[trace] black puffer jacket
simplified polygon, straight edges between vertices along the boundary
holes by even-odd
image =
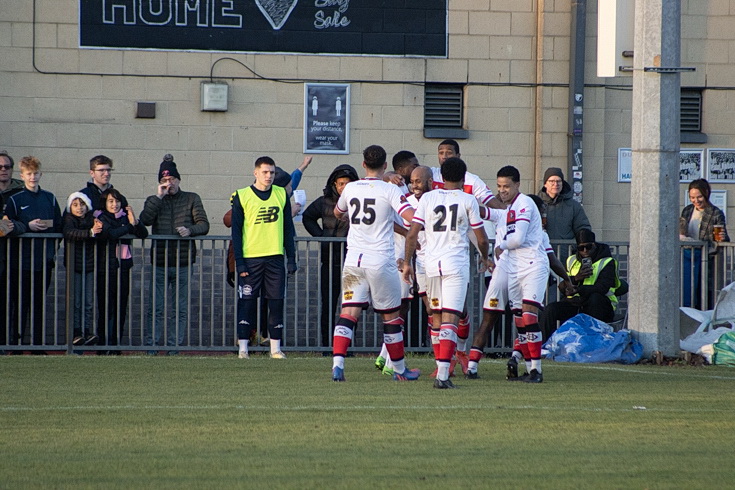
[[[209,230],[209,222],[201,200],[198,194],[179,190],[175,195],[165,195],[162,199],[154,195],[147,198],[140,216],[140,221],[147,226],[151,226],[152,235],[179,235],[175,228],[182,226],[189,229],[192,237],[207,234]],[[194,241],[184,239],[180,240],[154,240],[151,250],[151,260],[159,267],[173,267],[177,266],[184,267],[194,263],[196,258],[196,246]]]
[[[117,255],[117,248],[119,244],[131,245],[131,240],[127,239],[120,240],[124,235],[133,235],[140,239],[148,237],[148,232],[141,222],[136,225],[130,224],[127,214],[122,214],[118,217],[107,211],[103,211],[98,218],[103,224],[102,231],[99,236],[100,242],[107,246],[102,249],[101,264],[107,263],[110,268],[117,268],[123,265],[125,269],[132,267],[132,259],[124,260],[122,265]]]
[[[87,212],[84,217],[78,217],[70,213],[66,213],[63,218],[63,233],[65,240],[65,251],[70,251],[73,247],[74,253],[74,272],[79,273],[85,273],[94,271],[95,247],[95,238],[91,237],[90,231],[94,224],[94,220],[91,212]],[[69,242],[74,242],[73,245]]]

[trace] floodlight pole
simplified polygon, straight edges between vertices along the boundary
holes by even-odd
[[[632,140],[633,160],[630,209],[630,262],[629,327],[635,331],[644,348],[644,356],[658,351],[670,357],[679,353],[679,316],[680,250],[678,237],[680,128],[679,123],[680,77],[680,42],[681,0],[640,0],[635,2],[635,29],[632,120]]]

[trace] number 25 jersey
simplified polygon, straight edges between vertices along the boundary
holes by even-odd
[[[365,178],[358,181],[347,183],[335,207],[348,215],[349,227],[347,238],[347,254],[343,265],[374,269],[379,269],[390,263],[395,264],[393,229],[394,218],[396,213],[400,214],[411,207],[396,185],[374,178]]]

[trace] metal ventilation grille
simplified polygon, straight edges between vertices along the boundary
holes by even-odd
[[[424,128],[463,128],[463,97],[464,87],[461,85],[425,85],[425,101]]]
[[[681,103],[680,122],[680,130],[683,132],[701,132],[702,101],[702,95],[700,91],[688,90],[682,90],[680,99]]]

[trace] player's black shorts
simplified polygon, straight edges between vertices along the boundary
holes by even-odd
[[[268,299],[283,299],[285,291],[285,278],[286,274],[283,255],[272,256],[253,258],[245,258],[245,263],[249,272],[248,276],[244,277],[239,277],[239,285],[242,289],[243,293],[242,298],[247,299],[250,297],[254,298],[262,296]]]

